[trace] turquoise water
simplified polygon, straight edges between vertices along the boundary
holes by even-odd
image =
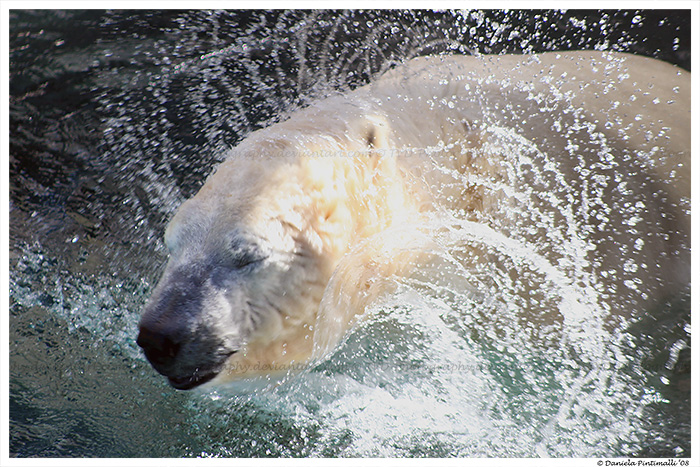
[[[526,346],[536,329],[517,320],[517,311],[501,308],[506,295],[490,298],[481,290],[424,276],[398,283],[397,292],[381,300],[327,359],[278,386],[263,384],[182,392],[173,391],[147,363],[135,343],[140,312],[167,258],[161,237],[167,219],[182,201],[193,194],[219,158],[222,150],[291,108],[334,89],[360,84],[398,60],[414,55],[448,50],[465,53],[604,47],[646,53],[689,67],[688,18],[660,13],[493,12],[489,13],[345,12],[28,12],[16,11],[11,15],[10,292],[10,453],[19,457],[223,457],[370,456],[574,457],[617,456],[690,456],[690,294],[673,296],[638,322],[605,331],[596,354],[567,351],[559,331],[541,331],[543,346]],[[494,309],[502,313],[503,321],[481,319]],[[493,277],[507,283],[508,267]]]

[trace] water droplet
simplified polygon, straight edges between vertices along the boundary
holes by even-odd
[[[629,273],[633,273],[637,272],[638,268],[638,265],[631,260],[628,260],[623,266],[624,271],[628,272]]]

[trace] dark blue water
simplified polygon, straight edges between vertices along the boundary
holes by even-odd
[[[482,371],[520,395],[524,405],[539,398],[516,380],[518,361],[463,362],[462,374],[436,365],[430,377],[381,352],[422,336],[414,311],[380,316],[375,324],[351,336],[332,361],[278,391],[175,393],[147,364],[135,343],[139,313],[167,258],[160,236],[170,215],[182,201],[194,194],[223,152],[251,131],[271,124],[292,109],[331,92],[356,87],[395,64],[413,56],[439,52],[488,53],[581,49],[619,50],[656,57],[690,69],[690,14],[676,11],[342,12],[77,11],[13,11],[10,18],[10,453],[17,457],[362,456],[537,456],[546,453],[565,457],[600,456],[686,457],[690,455],[690,297],[671,297],[666,305],[635,325],[637,368],[647,387],[634,388],[648,399],[629,408],[643,412],[629,416],[641,425],[632,430],[585,425],[599,434],[600,445],[579,447],[572,439],[543,443],[535,425],[507,426],[491,423],[496,417],[441,402],[439,398],[460,397],[447,383],[463,384],[473,396],[489,389],[473,382]],[[437,399],[422,386],[436,380],[448,385]],[[395,418],[410,401],[421,401],[410,417]],[[610,397],[611,414],[625,414],[622,399]],[[435,347],[420,351],[438,363]],[[538,357],[530,354],[524,361],[534,369]],[[378,373],[400,367],[401,376]],[[440,430],[431,429],[425,420],[442,424]],[[365,406],[375,407],[371,415],[362,415]],[[523,369],[522,382],[532,376]]]

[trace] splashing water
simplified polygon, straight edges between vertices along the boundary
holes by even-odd
[[[576,160],[578,178],[567,178],[552,156],[510,128],[489,124],[486,151],[497,160],[516,161],[500,179],[478,173],[462,174],[441,166],[446,199],[455,187],[483,190],[483,197],[499,196],[505,215],[467,213],[452,205],[431,214],[421,227],[404,226],[370,239],[374,244],[389,244],[408,230],[422,234],[402,246],[422,250],[425,264],[408,276],[383,278],[390,286],[345,336],[334,336],[327,355],[281,384],[252,383],[184,394],[170,391],[146,363],[134,343],[139,313],[166,259],[161,237],[165,222],[182,201],[192,195],[228,147],[319,97],[356,87],[409,57],[437,52],[472,53],[527,52],[571,48],[636,51],[648,41],[649,32],[671,38],[651,51],[668,60],[689,60],[686,18],[641,12],[591,13],[587,16],[563,12],[142,12],[14,12],[11,18],[11,324],[10,451],[19,456],[449,456],[689,456],[689,293],[683,290],[642,315],[638,303],[646,303],[640,278],[653,262],[642,253],[650,238],[634,234],[651,202],[617,179],[611,141],[584,127],[580,131],[595,148],[598,178],[591,176],[592,165]],[[622,215],[635,241],[628,242],[616,277],[592,274],[599,247],[583,218],[602,228],[613,223]],[[621,300],[611,303],[609,284],[616,286]],[[652,154],[629,155],[652,165]],[[446,148],[427,149],[426,158]],[[581,192],[584,198],[561,202]],[[352,268],[352,253],[343,262]]]

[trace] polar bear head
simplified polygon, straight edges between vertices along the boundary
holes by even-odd
[[[310,354],[310,337],[321,297],[337,263],[359,236],[369,235],[383,227],[399,210],[395,204],[404,204],[403,194],[396,183],[393,160],[371,153],[380,145],[386,146],[388,129],[381,119],[366,117],[343,129],[327,129],[329,120],[317,112],[251,135],[234,151],[209,179],[196,196],[183,204],[169,224],[164,238],[171,258],[143,314],[137,341],[156,370],[167,377],[174,388],[188,389],[209,381],[226,370],[230,373],[249,373],[243,365],[264,364],[294,360],[298,354]],[[383,203],[374,203],[370,198],[382,197]]]

